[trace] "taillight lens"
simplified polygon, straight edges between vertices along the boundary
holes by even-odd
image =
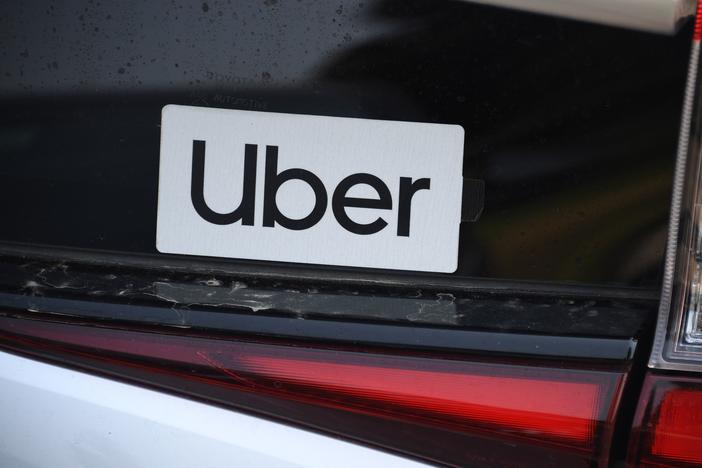
[[[690,62],[686,88],[671,205],[670,224],[658,321],[649,365],[653,368],[702,371],[702,131],[702,107],[700,103],[700,59],[702,35],[702,1],[698,5],[696,25],[690,54]]]
[[[616,409],[626,374],[622,368],[590,369],[544,363],[489,362],[475,358],[430,354],[412,354],[377,349],[353,350],[286,343],[221,339],[193,335],[187,336],[0,317],[0,346],[50,358],[239,408],[294,422],[436,462],[459,465],[479,463],[559,465],[605,463]]]
[[[629,465],[634,466],[702,466],[702,391],[702,379],[649,375],[646,380],[634,423],[633,440],[629,455]]]

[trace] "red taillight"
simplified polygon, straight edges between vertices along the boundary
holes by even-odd
[[[244,409],[273,416],[442,463],[533,463],[538,460],[540,465],[605,462],[615,411],[625,377],[621,370],[586,370],[543,365],[488,362],[454,356],[401,354],[397,352],[313,347],[268,342],[236,341],[197,336],[181,336],[0,317],[0,330],[4,346],[119,375]],[[355,415],[351,425],[344,415]]]
[[[702,464],[702,379],[649,375],[646,380],[634,424],[634,435],[628,462],[633,466],[678,466],[693,465],[697,466]]]
[[[293,356],[287,357],[249,355],[241,358],[242,367],[255,375],[276,381],[281,385],[288,385],[331,398],[349,406],[374,407],[385,412],[393,412],[405,418],[419,419],[458,426],[487,426],[525,436],[533,436],[583,447],[591,447],[594,442],[596,426],[607,385],[590,374],[584,381],[573,375],[575,381],[558,381],[569,377],[564,373],[545,369],[522,371],[517,367],[458,362],[439,362],[429,359],[367,356],[359,364],[321,362],[307,356]]]
[[[672,390],[665,394],[662,404],[661,403],[651,446],[651,455],[689,462],[702,463],[702,406],[702,390]]]

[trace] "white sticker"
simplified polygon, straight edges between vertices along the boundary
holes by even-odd
[[[157,233],[157,250],[167,253],[300,263],[452,273],[457,267],[462,191],[463,127],[450,125],[272,113],[167,105],[162,112]]]

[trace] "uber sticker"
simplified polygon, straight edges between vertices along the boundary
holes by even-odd
[[[452,273],[456,271],[461,213],[464,130],[458,125],[418,123],[229,110],[173,105],[166,105],[162,112],[157,233],[157,250],[167,253],[314,264]]]

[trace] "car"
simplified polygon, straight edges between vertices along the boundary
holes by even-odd
[[[0,201],[0,419],[0,467],[396,466],[702,466],[702,278],[699,61],[702,25],[692,0],[583,0],[579,2],[524,0],[204,1],[30,1],[0,3]]]

